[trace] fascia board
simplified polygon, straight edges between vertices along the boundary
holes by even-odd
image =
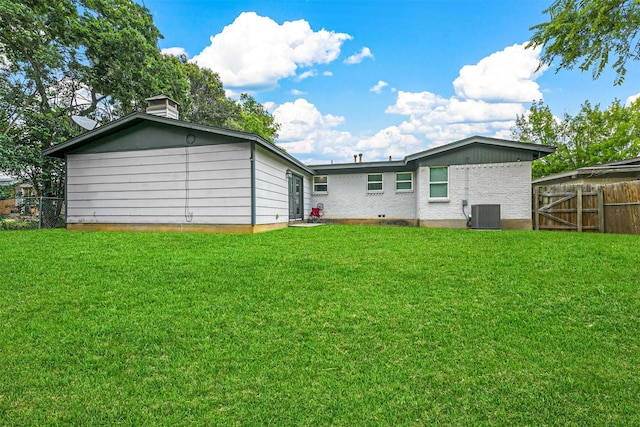
[[[252,141],[269,151],[279,156],[308,173],[313,174],[313,170],[308,167],[287,153],[257,135],[245,132],[226,129],[203,125],[142,113],[133,113],[120,119],[101,126],[55,146],[42,151],[43,156],[49,156],[63,158],[65,153],[73,149],[81,146],[109,134],[116,132],[144,121],[148,121],[153,122],[220,135],[238,139]]]

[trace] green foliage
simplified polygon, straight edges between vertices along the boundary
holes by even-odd
[[[71,115],[85,116],[100,122],[108,122],[131,112],[144,110],[146,97],[163,93],[180,102],[183,108],[181,115],[184,120],[257,133],[273,143],[278,127],[271,115],[250,97],[245,97],[239,102],[228,99],[217,74],[178,58],[162,55],[157,45],[160,35],[148,10],[132,0],[52,0],[48,2],[20,0],[0,0],[0,151],[0,171],[30,183],[44,196],[64,196],[64,164],[56,159],[42,157],[40,152],[77,135],[83,131],[71,122]]]
[[[601,110],[599,105],[592,106],[587,100],[581,107],[580,111],[575,117],[565,113],[562,119],[554,116],[549,107],[541,101],[533,103],[528,113],[517,117],[515,126],[512,132],[513,139],[533,143],[556,146],[556,152],[532,163],[534,178],[613,161],[628,159],[640,156],[640,99],[629,106],[624,106],[619,100],[615,100],[607,109]]]
[[[279,426],[426,425],[639,425],[640,345],[637,287],[640,265],[637,236],[538,232],[478,232],[413,228],[327,226],[312,228],[293,228],[255,235],[236,235],[38,231],[1,233],[0,282],[0,425],[275,425]]]
[[[244,93],[240,97],[241,111],[241,121],[239,125],[240,130],[256,134],[261,136],[268,141],[273,143],[278,136],[280,126],[271,114],[264,109],[264,107],[248,94]]]
[[[153,95],[166,94],[181,103],[183,120],[255,132],[272,141],[277,135],[277,127],[271,115],[251,98],[238,102],[228,99],[217,74],[190,64],[186,60],[162,55],[157,45],[160,35],[147,8],[131,0],[54,0],[48,1],[0,0],[0,142],[0,170],[34,185],[40,195],[63,196],[63,163],[54,159],[41,158],[41,151],[79,134],[82,130],[70,121],[72,115],[86,116],[100,122],[106,122],[145,108],[145,99]]]
[[[18,219],[20,220],[12,219],[7,219],[0,216],[0,230],[4,231],[17,230],[31,230],[39,228],[39,221],[30,219]]]
[[[280,126],[269,112],[251,96],[245,93],[241,94],[239,102],[227,97],[221,81],[217,73],[205,68],[201,68],[194,64],[187,61],[186,56],[170,59],[182,67],[189,83],[189,90],[181,101],[181,118],[186,121],[212,126],[232,129],[252,133],[262,137],[273,144],[277,137]]]
[[[13,195],[14,191],[12,187],[10,187],[0,186],[0,200],[7,200],[11,198],[13,198],[14,194]]]
[[[543,12],[549,15],[549,21],[532,27],[534,33],[529,46],[544,46],[542,63],[553,65],[558,58],[557,69],[571,69],[577,65],[582,72],[591,69],[594,80],[598,78],[609,62],[613,61],[612,67],[617,73],[615,84],[621,84],[625,78],[627,61],[640,59],[640,40],[637,35],[640,28],[640,2],[633,0],[557,0]]]
[[[164,61],[157,47],[159,34],[147,9],[130,0],[55,0],[44,2],[0,0],[0,54],[5,64],[0,69],[0,170],[34,185],[39,194],[47,196],[63,196],[63,164],[58,160],[41,157],[41,151],[80,133],[81,129],[72,125],[70,118],[74,114],[87,116],[100,121],[107,121],[140,108],[140,100],[160,90],[167,90],[167,82],[172,82],[172,87],[180,83],[180,79],[169,79],[162,71],[175,73]]]
[[[190,122],[206,125],[225,128],[232,128],[234,123],[240,118],[240,107],[237,102],[231,100],[227,97],[221,81],[217,74],[208,69],[199,67],[193,63],[189,63],[185,56],[178,57],[168,56],[166,61],[171,61],[183,72],[188,83],[188,88],[181,99],[176,99],[180,104],[180,119]]]
[[[0,169],[21,181],[32,184],[40,195],[49,196],[55,196],[64,194],[64,166],[61,160],[42,156],[40,151],[61,142],[77,134],[77,130],[73,129],[68,121],[60,120],[57,107],[41,113],[38,108],[25,110],[21,115],[20,124],[9,128],[6,134],[0,135]]]

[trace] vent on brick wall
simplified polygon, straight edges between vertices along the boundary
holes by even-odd
[[[471,205],[471,229],[494,229],[496,230],[501,228],[500,221],[500,205],[491,205],[488,204],[484,205]]]

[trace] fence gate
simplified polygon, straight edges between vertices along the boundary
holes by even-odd
[[[539,230],[591,231],[604,232],[604,199],[602,187],[593,187],[589,185],[573,186],[557,186],[539,187],[534,188],[533,208],[534,218],[534,229]]]
[[[556,185],[535,187],[533,197],[533,225],[535,230],[554,230],[593,231],[607,233],[640,234],[640,180],[608,184]]]

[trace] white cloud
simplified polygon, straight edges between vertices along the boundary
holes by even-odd
[[[317,74],[318,73],[314,70],[309,70],[302,73],[296,77],[296,80],[299,81],[303,80],[307,78],[316,76]]]
[[[297,96],[305,95],[306,93],[303,91],[296,89],[292,89],[290,92],[292,95]]]
[[[371,92],[377,93],[381,93],[381,92],[383,88],[388,86],[388,83],[381,80],[379,82],[371,88],[370,89]]]
[[[418,151],[422,142],[412,134],[403,133],[401,129],[396,126],[390,126],[380,131],[371,137],[359,140],[355,147],[360,152],[366,153],[364,161],[378,160],[388,158],[389,155],[393,158],[400,159],[410,153]]]
[[[515,124],[516,115],[525,113],[525,106],[521,103],[490,103],[482,100],[462,99],[454,97],[447,99],[428,92],[415,93],[399,91],[395,105],[388,107],[386,112],[408,115],[409,119],[401,123],[398,127],[403,133],[415,135],[425,139],[433,145],[438,145],[473,135],[497,136],[498,132],[502,135]]]
[[[639,97],[640,99],[640,93],[637,94],[633,95],[632,95],[627,98],[625,104],[627,107],[634,103]]]
[[[408,115],[429,113],[437,106],[446,105],[447,100],[435,94],[426,91],[414,93],[415,92],[398,91],[398,95],[396,100],[396,104],[387,108],[386,112],[388,113]]]
[[[344,117],[321,113],[316,107],[305,99],[300,98],[292,102],[287,102],[278,106],[272,113],[281,127],[277,144],[306,163],[323,163],[333,160],[340,162],[347,161],[353,154],[357,139],[348,132],[341,131],[334,129],[344,123]]]
[[[167,48],[161,49],[161,53],[165,55],[170,55],[178,57],[182,55],[188,57],[188,53],[187,52],[184,48],[180,47],[170,47],[172,48]]]
[[[546,69],[538,70],[540,50],[524,50],[525,44],[517,44],[483,58],[477,64],[464,66],[460,71],[460,75],[453,83],[456,96],[446,98],[428,91],[418,92],[398,91],[395,104],[386,108],[387,113],[410,116],[397,127],[403,134],[410,134],[425,139],[433,146],[457,140],[477,134],[498,137],[508,136],[517,116],[526,113],[525,104],[543,97],[538,85],[535,81]]]
[[[448,98],[429,91],[416,92],[396,91],[396,102],[385,109],[387,114],[398,114],[407,117],[397,124],[381,129],[371,136],[361,136],[337,130],[338,126],[346,122],[344,117],[321,113],[316,107],[304,98],[278,106],[273,113],[277,121],[282,124],[279,143],[302,161],[314,163],[339,162],[352,162],[354,153],[364,153],[364,161],[386,160],[390,155],[397,160],[415,152],[475,135],[509,138],[517,114],[526,114],[529,102],[541,96],[536,80],[545,70],[537,72],[539,51],[523,54],[521,45],[515,45],[482,59],[477,64],[464,67],[454,85],[456,95]],[[388,85],[380,80],[370,91],[381,90]],[[504,90],[500,86],[506,83],[512,86]],[[506,57],[511,57],[513,62],[506,61]]]
[[[287,143],[306,138],[320,130],[326,130],[338,126],[344,122],[344,117],[338,116],[334,116],[330,114],[322,115],[313,104],[309,103],[306,99],[300,98],[292,102],[287,102],[277,107],[273,113],[277,122],[281,124],[281,128],[279,134],[279,143]]]
[[[352,55],[345,59],[344,63],[350,65],[357,64],[361,62],[366,58],[374,58],[374,55],[373,55],[368,47],[363,47],[360,52]]]
[[[272,114],[275,109],[277,106],[274,102],[270,101],[269,101],[262,103],[262,104],[266,111],[270,112]]]
[[[482,100],[496,100],[512,102],[530,102],[541,99],[543,97],[538,84],[534,81],[546,68],[537,70],[540,63],[539,56],[542,48],[525,49],[526,43],[510,46],[501,51],[492,54],[484,58],[474,65],[467,65],[462,68],[458,77],[453,83],[456,94],[460,97]]]
[[[399,160],[406,155],[420,150],[421,140],[414,135],[402,132],[399,127],[391,126],[384,129],[369,137],[358,137],[348,132],[335,129],[344,123],[344,117],[321,113],[316,106],[301,98],[293,102],[287,102],[274,109],[273,114],[277,122],[281,124],[280,134],[277,144],[306,163],[316,164],[334,161],[340,163],[352,161],[353,154],[364,153],[364,161],[386,160],[390,155]]]
[[[321,75],[326,76],[333,76],[333,72],[329,71],[326,71]]]
[[[351,35],[324,30],[313,31],[306,20],[288,21],[280,24],[267,17],[260,16],[253,12],[243,12],[217,35],[211,37],[211,44],[192,59],[199,65],[208,68],[218,73],[225,87],[238,88],[271,88],[277,85],[278,80],[296,75],[298,68],[328,63],[338,58],[343,42],[351,39]]]

